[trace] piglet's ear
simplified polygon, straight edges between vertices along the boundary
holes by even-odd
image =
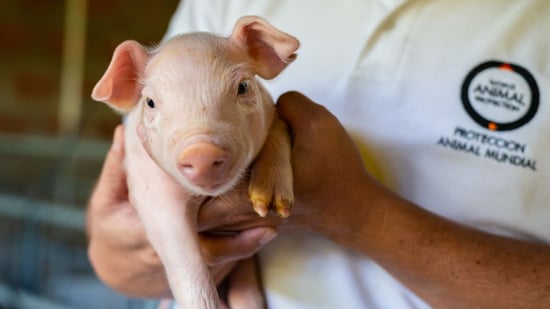
[[[106,103],[116,110],[123,112],[127,112],[135,105],[139,98],[142,88],[139,80],[144,71],[149,55],[146,49],[141,45],[134,41],[126,41],[118,45],[115,50],[111,61],[105,73],[95,86],[92,92],[92,98],[97,101],[101,101]]]
[[[253,62],[254,67],[258,75],[266,79],[271,79],[275,77],[291,62],[296,58],[295,52],[299,46],[299,41],[294,37],[275,28],[263,19],[255,16],[245,16],[238,19],[230,39],[246,49]]]

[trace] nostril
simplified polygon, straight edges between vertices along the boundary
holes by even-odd
[[[199,142],[191,145],[185,148],[179,155],[177,159],[178,167],[181,173],[192,183],[197,186],[206,187],[221,183],[227,178],[227,174],[231,166],[231,157],[227,151],[220,147],[214,144],[203,142]]]
[[[184,164],[180,165],[180,168],[183,173],[190,176],[195,172],[195,167],[191,164]]]
[[[226,160],[221,159],[220,160],[216,160],[212,162],[211,166],[214,167],[220,167],[224,165],[225,161]],[[181,168],[190,170],[195,168],[195,166],[191,163],[183,163],[179,165],[181,166]]]
[[[181,164],[180,167],[181,172],[187,177],[192,179],[197,176],[196,175],[198,172],[196,168],[191,164]]]

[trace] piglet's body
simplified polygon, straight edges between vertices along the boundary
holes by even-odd
[[[284,125],[276,116],[273,100],[256,79],[256,75],[266,79],[274,78],[293,60],[299,44],[295,38],[276,29],[259,17],[241,17],[229,39],[206,33],[194,33],[177,36],[150,52],[135,41],[122,42],[116,49],[108,69],[94,89],[92,97],[96,100],[105,102],[120,112],[127,113],[126,131],[126,167],[130,188],[137,188],[143,180],[134,174],[142,162],[137,159],[146,152],[154,162],[189,194],[205,196],[216,196],[224,193],[236,185],[252,162],[249,193],[255,211],[264,217],[271,206],[282,216],[288,216],[293,200],[290,160],[290,142]],[[182,308],[218,308],[218,297],[207,267],[202,258],[198,244],[196,225],[197,210],[184,207],[166,207],[148,204],[135,198],[132,202],[139,213],[151,242],[164,264],[173,294]]]

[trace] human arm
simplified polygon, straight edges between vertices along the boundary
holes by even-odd
[[[287,121],[293,132],[294,143],[293,156],[296,204],[289,219],[281,228],[304,229],[311,230],[361,254],[371,258],[426,301],[436,307],[530,307],[535,305],[548,308],[550,300],[550,249],[547,245],[521,241],[489,234],[465,227],[433,214],[416,205],[401,198],[378,183],[364,170],[361,160],[349,136],[335,118],[323,108],[297,93],[291,93],[280,97],[278,104],[280,115]]]
[[[107,155],[100,177],[90,199],[87,211],[87,233],[89,240],[88,252],[91,263],[99,278],[109,286],[127,295],[139,297],[170,297],[168,284],[161,261],[149,242],[142,223],[129,200],[125,174],[123,164],[124,153],[123,130],[120,125],[115,131],[113,144]],[[276,230],[271,227],[258,227],[244,230],[226,236],[222,236],[208,233],[204,229],[199,238],[204,255],[211,268],[217,282],[221,281],[233,268],[236,260],[242,259],[250,256],[276,235]],[[240,300],[236,296],[235,301]]]

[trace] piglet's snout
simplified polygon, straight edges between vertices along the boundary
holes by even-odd
[[[193,184],[207,190],[213,190],[227,179],[227,174],[232,164],[232,159],[228,151],[210,142],[198,142],[190,145],[181,152],[178,158],[178,163],[181,173]]]

